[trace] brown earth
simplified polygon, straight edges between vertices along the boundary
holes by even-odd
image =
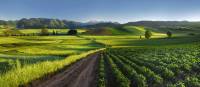
[[[98,54],[96,53],[91,55],[87,57],[89,58],[85,58],[81,60],[76,63],[75,63],[66,69],[59,73],[55,75],[51,76],[46,79],[45,79],[42,81],[36,81],[31,83],[31,87],[96,87],[96,81],[98,64]]]

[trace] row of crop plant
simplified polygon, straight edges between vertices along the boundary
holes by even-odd
[[[160,48],[113,48],[105,50],[101,55],[100,61],[99,64],[99,82],[98,87],[200,87],[200,49],[196,47],[184,48],[162,48],[158,47]]]

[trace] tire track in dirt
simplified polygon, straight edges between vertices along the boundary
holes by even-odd
[[[69,67],[65,70],[64,71],[53,76],[44,81],[38,82],[34,84],[34,81],[32,87],[96,87],[96,79],[97,75],[96,73],[98,66],[98,60],[99,54],[97,53],[93,54],[88,56],[88,57],[81,60]]]

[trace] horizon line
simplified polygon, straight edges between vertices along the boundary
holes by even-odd
[[[106,22],[114,23],[127,24],[125,23],[135,22],[148,21],[157,22],[155,21],[159,22],[157,21],[164,22],[200,22],[200,20],[196,21],[197,20],[161,20],[153,19],[141,20],[137,20],[125,22],[114,21],[108,20],[104,21],[106,20],[94,20],[80,21],[70,19],[62,18],[55,18],[41,17],[25,17],[27,18],[23,17],[25,18],[11,19],[0,19],[0,20],[7,21],[17,21],[23,19],[39,18],[49,19],[53,19],[64,20],[76,22],[86,23],[91,22],[99,22],[99,23],[103,22],[107,23]]]

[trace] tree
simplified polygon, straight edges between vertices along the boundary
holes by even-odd
[[[145,32],[145,37],[146,39],[150,39],[151,35],[152,37],[152,32],[148,30]]]
[[[77,35],[77,30],[73,29],[71,29],[68,31],[68,35]]]
[[[55,35],[56,35],[56,31],[53,30],[52,34]]]
[[[44,28],[43,30],[42,28],[40,34],[43,35],[49,35],[48,29]]]
[[[170,38],[172,37],[172,32],[169,31],[166,33],[169,39]]]

